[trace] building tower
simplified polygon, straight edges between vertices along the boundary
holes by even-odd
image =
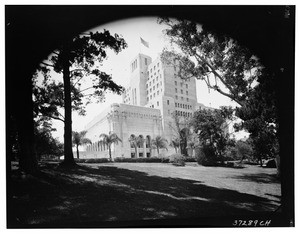
[[[143,54],[139,54],[131,61],[130,66],[130,82],[129,86],[125,91],[123,94],[123,103],[132,105],[141,106],[145,106],[147,103],[146,96],[146,92],[145,88],[147,79],[147,69],[149,64],[151,64],[152,60],[149,56]]]
[[[174,134],[172,132],[171,126],[174,120],[171,114],[175,113],[179,116],[190,117],[199,104],[197,103],[196,86],[195,77],[188,80],[183,80],[178,77],[176,67],[163,63],[160,58],[159,58],[152,62],[152,58],[144,54],[140,54],[134,58],[130,65],[131,70],[130,85],[123,96],[123,103],[127,104],[143,106],[158,109],[160,110],[162,118],[162,122],[164,133],[163,135],[169,140],[171,140]]]

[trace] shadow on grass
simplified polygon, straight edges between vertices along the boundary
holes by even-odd
[[[280,183],[280,181],[276,174],[258,173],[254,174],[245,174],[237,176],[231,177],[232,178],[247,181],[258,183]]]
[[[108,166],[93,168],[86,166],[81,166],[75,169],[63,169],[52,164],[43,166],[39,177],[29,177],[25,179],[12,179],[12,195],[8,205],[8,227],[25,227],[29,226],[46,227],[77,226],[85,225],[98,226],[108,221],[131,221],[165,219],[173,220],[180,219],[194,219],[208,217],[253,214],[257,212],[274,211],[277,207],[270,203],[268,199],[231,190],[214,188],[203,184],[198,181],[175,178],[168,178],[156,176],[151,176],[142,172]]]

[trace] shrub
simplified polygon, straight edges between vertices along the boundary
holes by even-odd
[[[114,161],[117,162],[132,162],[130,163],[139,162],[154,163],[158,163],[162,162],[162,158],[155,157],[143,158],[128,158],[120,157],[116,157]]]
[[[162,157],[161,160],[162,163],[169,163],[170,162],[170,158],[168,157]]]
[[[197,147],[196,150],[196,157],[198,164],[205,166],[216,166],[217,164],[217,158],[215,154],[215,150],[211,147],[213,146],[203,146],[201,147]]]
[[[174,154],[170,156],[170,160],[169,160],[173,165],[180,166],[185,166],[185,157],[183,155],[179,154]]]
[[[196,158],[194,157],[185,157],[185,162],[197,162]]]
[[[89,158],[87,159],[75,159],[75,162],[80,163],[106,163],[110,162],[108,158]]]

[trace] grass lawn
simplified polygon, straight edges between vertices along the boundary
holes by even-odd
[[[39,177],[26,176],[24,179],[13,172],[12,180],[8,183],[11,193],[8,199],[8,227],[15,227],[37,226],[48,227],[73,226],[111,226],[116,221],[120,222],[125,221],[135,222],[142,220],[169,220],[176,224],[176,220],[201,219],[218,216],[238,216],[255,214],[259,212],[271,212],[276,210],[280,204],[280,183],[276,178],[276,169],[261,168],[257,166],[247,166],[242,169],[215,167],[203,167],[193,163],[189,163],[184,167],[177,167],[169,164],[155,163],[123,163],[81,164],[77,169],[67,170],[60,167],[55,163],[41,165],[41,173]]]

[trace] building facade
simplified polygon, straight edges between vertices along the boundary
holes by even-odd
[[[85,157],[108,157],[108,151],[99,141],[99,134],[113,132],[119,136],[122,142],[112,146],[112,157],[143,157],[158,156],[155,150],[151,150],[151,140],[157,136],[162,136],[170,142],[176,135],[174,131],[174,122],[173,113],[180,117],[191,117],[194,111],[200,107],[206,108],[203,104],[197,103],[196,82],[195,77],[188,80],[183,80],[179,78],[175,67],[164,63],[159,59],[152,61],[152,57],[142,54],[138,54],[130,63],[130,79],[129,84],[122,96],[123,104],[112,104],[108,109],[104,111],[86,126],[87,136],[94,144],[86,146],[86,151],[81,153]],[[135,155],[135,150],[128,140],[131,135],[139,136],[144,139],[144,143],[138,147],[138,155]],[[161,155],[169,155],[175,152],[170,146],[168,150],[161,150]]]

